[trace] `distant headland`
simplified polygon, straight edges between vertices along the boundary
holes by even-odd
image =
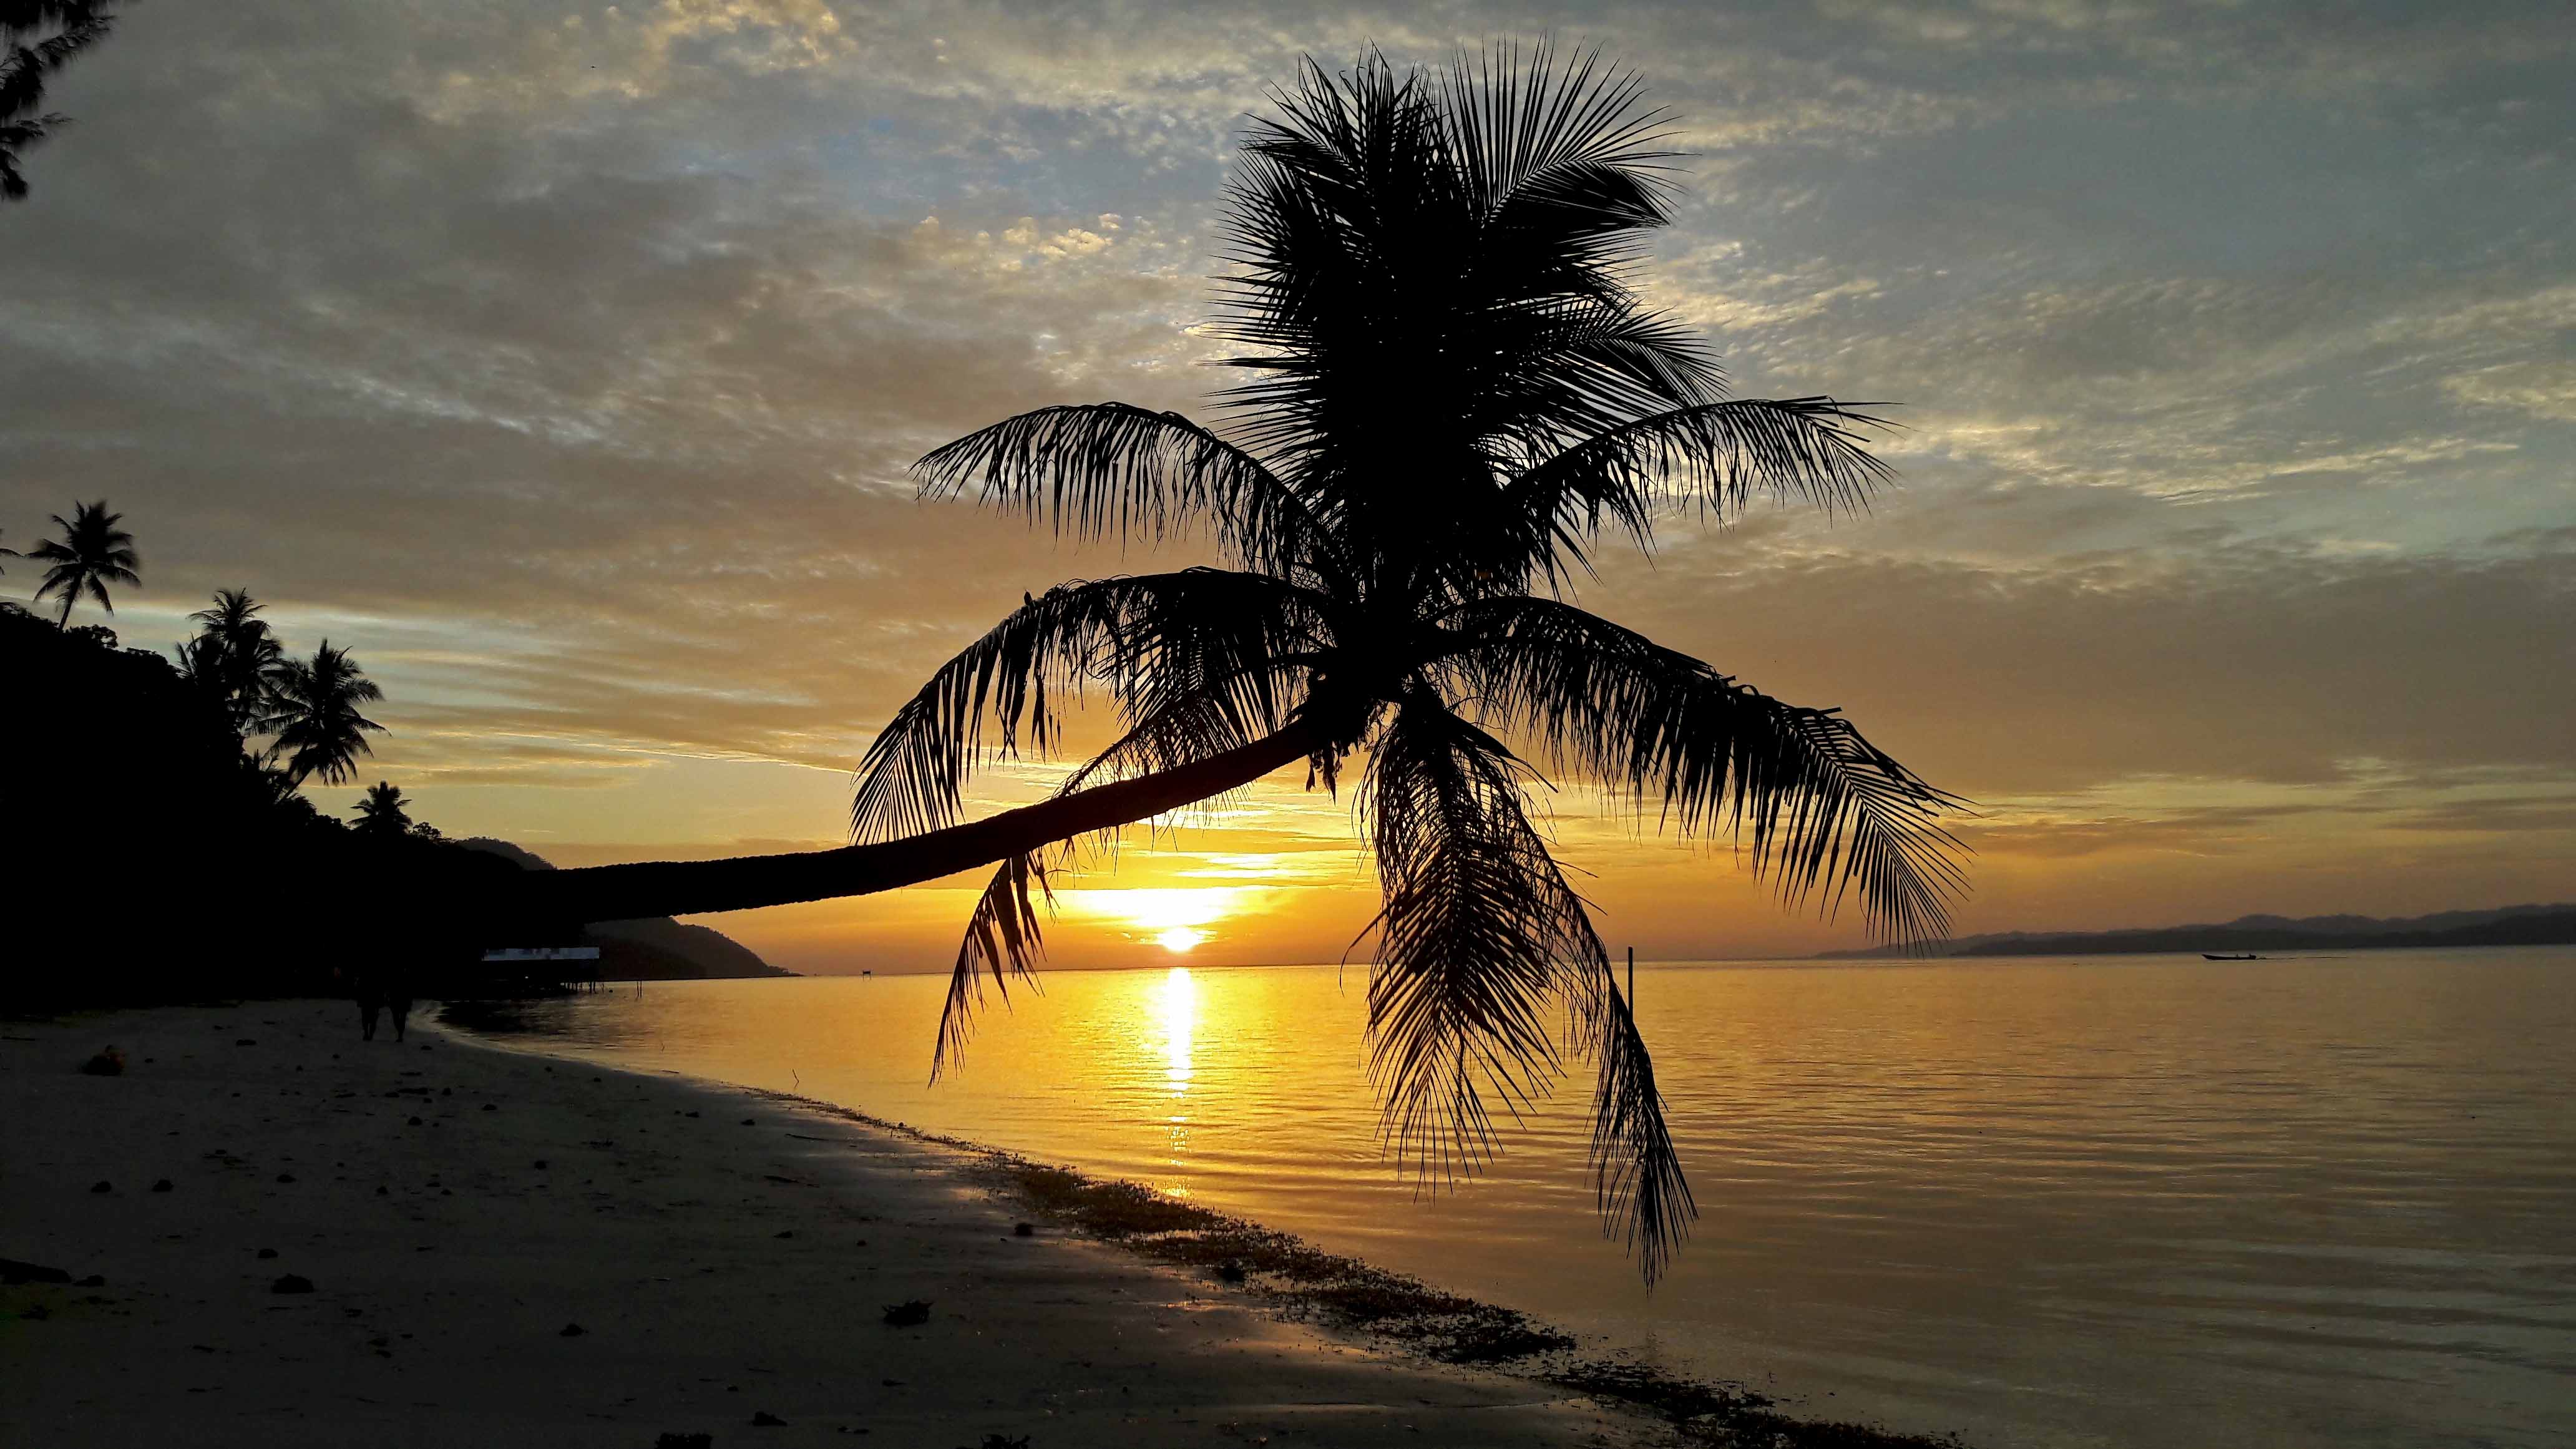
[[[583,933],[587,942],[601,948],[600,975],[602,980],[635,981],[785,977],[799,974],[767,963],[754,951],[715,929],[678,922],[667,916],[591,923]],[[471,837],[454,842],[461,847],[506,859],[524,869],[551,870],[554,864],[513,842],[485,837]]]
[[[1821,952],[1817,959],[1875,959],[1911,956],[2012,956],[2377,949],[2519,945],[2576,944],[2576,902],[2445,912],[2409,918],[2377,918],[2347,914],[2297,918],[2255,913],[2226,922],[2084,932],[1983,934],[1937,942],[1920,951],[1889,947]]]

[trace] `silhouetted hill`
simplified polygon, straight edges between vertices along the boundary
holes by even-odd
[[[615,980],[728,979],[791,976],[797,974],[768,964],[751,950],[712,928],[678,922],[666,916],[590,924],[584,933],[587,942],[601,947],[601,978]],[[457,842],[462,847],[506,859],[524,869],[552,870],[552,863],[512,842],[477,836]]]
[[[2002,933],[1973,936],[1940,943],[1926,954],[1934,956],[2006,956],[2200,952],[2229,953],[2293,950],[2338,950],[2560,944],[2576,944],[2576,902],[2443,912],[2418,917],[2385,919],[2345,914],[2293,919],[2269,914],[2248,915],[2228,922],[2076,933]],[[1823,959],[1889,958],[1908,954],[1896,948],[1823,953]]]

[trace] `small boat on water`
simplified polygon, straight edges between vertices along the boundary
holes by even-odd
[[[2203,952],[2204,960],[2215,961],[2251,961],[2267,959],[2254,953],[2242,953],[2232,954]]]

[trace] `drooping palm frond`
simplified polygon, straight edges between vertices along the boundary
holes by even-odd
[[[860,767],[852,808],[852,836],[861,841],[896,838],[944,827],[959,820],[964,782],[986,754],[1053,749],[1065,704],[1079,701],[1087,684],[1101,687],[1131,720],[1147,716],[1175,697],[1220,694],[1245,718],[1277,722],[1293,702],[1290,677],[1319,645],[1318,601],[1303,589],[1262,575],[1215,569],[1068,583],[1030,600],[935,673],[877,737]],[[984,744],[988,719],[999,736],[990,753]]]
[[[1491,1098],[1515,1115],[1546,1092],[1559,1063],[1546,1013],[1573,985],[1568,973],[1604,955],[1583,908],[1522,811],[1519,762],[1497,742],[1423,695],[1401,705],[1377,736],[1361,801],[1379,869],[1384,904],[1362,940],[1374,938],[1376,964],[1369,981],[1370,1068],[1386,1099],[1381,1131],[1401,1164],[1421,1176],[1444,1177],[1472,1168],[1492,1150]]]
[[[1862,737],[1837,711],[1787,705],[1624,628],[1556,600],[1524,598],[1474,603],[1450,615],[1460,641],[1446,665],[1487,717],[1538,737],[1551,761],[1611,787],[1686,836],[1725,830],[1749,838],[1753,865],[1776,880],[1785,900],[1815,896],[1828,916],[1856,889],[1869,927],[1885,939],[1919,944],[1947,934],[1950,904],[1966,887],[1954,856],[1965,848],[1939,823],[1965,803],[1929,785]]]
[[[1060,533],[1087,541],[1109,536],[1164,540],[1203,525],[1211,528],[1230,560],[1245,569],[1287,579],[1304,570],[1338,571],[1337,550],[1303,501],[1257,458],[1179,414],[1150,412],[1121,402],[1037,409],[974,432],[926,455],[914,466],[927,496],[940,496],[976,484],[988,503],[1051,521]]]
[[[1043,953],[1041,926],[1031,889],[1033,885],[1052,909],[1054,897],[1047,867],[1035,852],[1007,858],[977,901],[953,967],[949,989],[943,1003],[930,1076],[935,1084],[945,1067],[961,1055],[972,1034],[974,1013],[983,1006],[983,977],[989,973],[996,990],[1007,1003],[1009,982],[1014,976],[1038,991],[1034,966]]]
[[[1669,1129],[1650,1054],[1605,956],[1599,964],[1591,994],[1578,1004],[1577,1021],[1597,1069],[1589,1150],[1603,1232],[1621,1236],[1651,1288],[1685,1237],[1698,1211]]]
[[[1528,817],[1522,793],[1530,772],[1498,740],[1456,716],[1426,689],[1407,698],[1377,737],[1365,800],[1385,903],[1370,928],[1376,947],[1369,992],[1372,1075],[1384,1093],[1381,1140],[1416,1179],[1439,1179],[1478,1167],[1494,1148],[1491,1100],[1515,1117],[1547,1092],[1560,1066],[1546,1023],[1552,1011],[1570,1007],[1578,1051],[1597,1065],[1590,1154],[1605,1231],[1622,1234],[1650,1284],[1659,1275],[1696,1211],[1666,1121],[1650,1060],[1586,910]]]

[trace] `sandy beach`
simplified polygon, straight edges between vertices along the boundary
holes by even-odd
[[[0,1287],[0,1442],[33,1446],[533,1444],[651,1449],[663,1435],[711,1435],[711,1443],[1004,1446],[1455,1443],[1622,1445],[1670,1442],[1654,1421],[1521,1379],[1413,1359],[1292,1322],[1209,1273],[1160,1266],[1046,1223],[1017,1236],[1024,1213],[995,1194],[970,1154],[731,1089],[604,1070],[491,1047],[416,1025],[409,1043],[362,1042],[346,1003],[277,1001],[9,1023],[0,1032],[0,1256],[69,1277]],[[127,1056],[122,1076],[82,1075],[79,1063],[111,1042]],[[890,1326],[888,1306],[927,1302],[926,1322]]]

